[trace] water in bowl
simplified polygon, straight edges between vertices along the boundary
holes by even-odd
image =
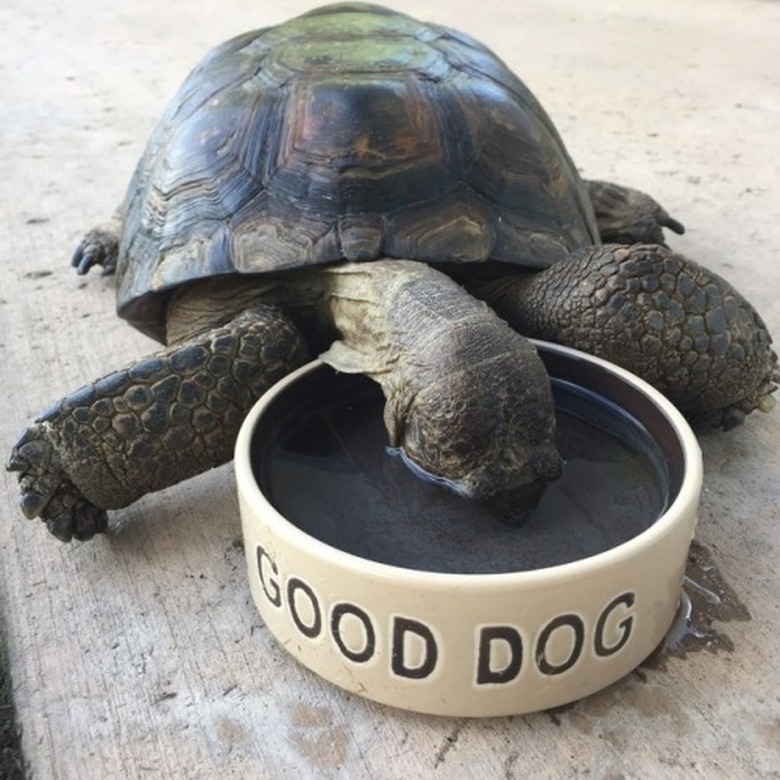
[[[549,485],[521,527],[508,526],[492,509],[462,499],[441,486],[422,481],[387,450],[387,438],[382,421],[383,396],[376,384],[362,377],[342,375],[280,404],[268,416],[274,422],[256,438],[253,463],[260,488],[279,512],[306,533],[338,549],[382,563],[422,570],[458,573],[498,573],[542,568],[581,559],[617,546],[647,529],[665,510],[669,493],[669,474],[657,444],[640,423],[611,402],[567,381],[552,379],[557,419],[557,443],[565,463],[562,477]]]

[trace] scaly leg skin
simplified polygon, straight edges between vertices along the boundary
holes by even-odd
[[[104,275],[110,275],[115,272],[122,229],[121,206],[106,224],[95,227],[86,234],[72,256],[71,265],[76,268],[79,275],[84,275],[94,266],[102,266]]]
[[[308,349],[296,328],[279,309],[260,304],[229,321],[109,375],[72,393],[38,418],[22,435],[9,456],[8,469],[19,472],[22,511],[29,518],[40,516],[57,539],[87,539],[106,529],[106,509],[125,507],[148,492],[156,491],[230,460],[239,426],[254,402],[271,385],[309,359]]]
[[[605,243],[617,243],[630,245],[636,243],[657,244],[665,247],[663,228],[667,228],[678,234],[684,234],[684,226],[668,214],[653,198],[638,190],[599,180],[585,180],[585,184],[594,210],[601,240]]]
[[[754,409],[770,411],[780,373],[770,334],[752,306],[726,281],[696,263],[657,245],[608,245],[578,251],[567,260],[537,274],[521,274],[469,285],[474,294],[484,299],[520,333],[573,347],[604,358],[639,375],[667,396],[697,429],[735,427]]]

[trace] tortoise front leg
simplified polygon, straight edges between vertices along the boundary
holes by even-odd
[[[492,306],[519,333],[565,345],[605,358],[637,374],[669,397],[697,428],[734,427],[753,409],[770,410],[773,404],[772,395],[780,378],[777,356],[771,347],[772,339],[763,321],[747,300],[726,281],[700,265],[664,247],[651,245],[607,245],[579,251],[567,260],[539,273],[517,273],[490,281],[463,280],[469,290]]]
[[[29,518],[40,516],[54,535],[61,540],[87,539],[106,528],[106,509],[122,508],[149,492],[156,491],[230,460],[237,432],[248,410],[266,389],[308,359],[308,348],[290,320],[276,307],[259,304],[228,322],[108,375],[72,393],[38,418],[22,435],[11,452],[7,468],[19,472],[22,511]]]

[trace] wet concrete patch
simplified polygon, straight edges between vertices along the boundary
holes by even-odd
[[[748,621],[752,619],[750,612],[734,590],[723,578],[708,548],[694,539],[689,550],[680,608],[663,644],[640,666],[652,669],[664,669],[668,657],[685,658],[689,653],[703,651],[713,653],[734,651],[735,645],[730,635],[717,624],[739,621]]]

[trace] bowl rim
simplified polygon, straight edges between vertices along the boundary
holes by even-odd
[[[683,458],[683,474],[677,495],[661,516],[646,529],[628,540],[607,550],[573,561],[540,568],[510,572],[482,573],[461,573],[421,570],[384,563],[365,558],[332,546],[310,535],[293,524],[272,505],[257,483],[251,461],[252,442],[259,420],[273,401],[298,380],[326,364],[318,358],[294,370],[266,391],[254,405],[244,420],[235,444],[234,462],[239,494],[284,542],[328,564],[364,577],[398,583],[401,579],[410,586],[431,589],[466,587],[470,589],[493,589],[497,587],[538,587],[554,581],[585,576],[608,567],[625,565],[627,561],[645,552],[674,530],[689,508],[698,504],[703,478],[703,465],[701,452],[697,439],[684,417],[664,395],[636,375],[610,362],[572,348],[531,338],[533,345],[569,358],[586,361],[616,376],[619,380],[632,386],[646,396],[667,420],[677,436]]]

